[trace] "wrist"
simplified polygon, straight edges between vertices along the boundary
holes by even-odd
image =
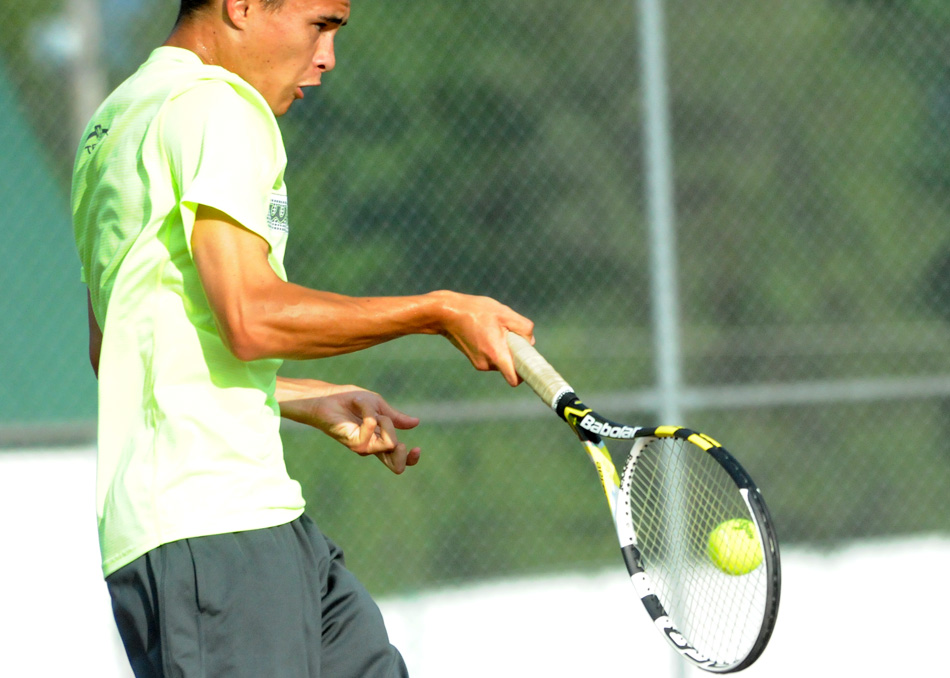
[[[450,328],[456,324],[459,314],[458,301],[462,295],[448,290],[436,290],[425,295],[429,300],[429,306],[427,312],[427,323],[428,333],[446,335],[450,333]]]
[[[279,403],[315,397],[320,397],[327,394],[330,390],[332,385],[322,381],[311,379],[282,377],[278,376],[276,382],[275,397]]]

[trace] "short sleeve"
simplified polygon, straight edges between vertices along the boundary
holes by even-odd
[[[284,167],[282,141],[272,114],[234,89],[232,85],[223,81],[207,80],[170,99],[163,110],[160,131],[162,143],[176,187],[182,212],[190,212],[190,218],[183,218],[189,250],[195,210],[202,204],[223,211],[243,226],[261,236],[273,246],[268,220],[272,192],[282,184]]]

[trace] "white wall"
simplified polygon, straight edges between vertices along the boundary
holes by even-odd
[[[414,678],[439,678],[621,675],[654,678],[676,675],[672,655],[639,606],[619,561],[617,569],[545,579],[498,582],[380,601],[394,642],[403,652]],[[99,678],[130,677],[111,617],[107,593],[99,572],[93,502],[94,460],[92,449],[65,451],[0,452],[0,658],[0,676],[7,678],[95,675]],[[852,675],[946,676],[948,670],[937,658],[950,630],[950,535],[931,538],[847,545],[828,553],[783,550],[783,595],[778,625],[766,654],[743,676],[769,678]],[[616,671],[621,660],[638,662],[631,671]]]
[[[100,571],[94,499],[95,462],[93,449],[69,451],[0,452],[0,630],[0,677],[13,678],[95,675],[101,678],[126,678],[131,676],[111,616],[108,594]]]

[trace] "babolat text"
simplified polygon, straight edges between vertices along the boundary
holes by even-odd
[[[580,427],[593,433],[604,437],[616,439],[633,439],[640,427],[622,426],[615,426],[607,422],[603,422],[588,414],[583,418],[579,424]]]

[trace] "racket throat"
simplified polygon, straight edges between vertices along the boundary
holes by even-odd
[[[597,472],[608,502],[611,515],[615,513],[617,505],[620,487],[620,481],[618,473],[606,447],[600,439],[595,436],[588,437],[581,436],[585,449]]]

